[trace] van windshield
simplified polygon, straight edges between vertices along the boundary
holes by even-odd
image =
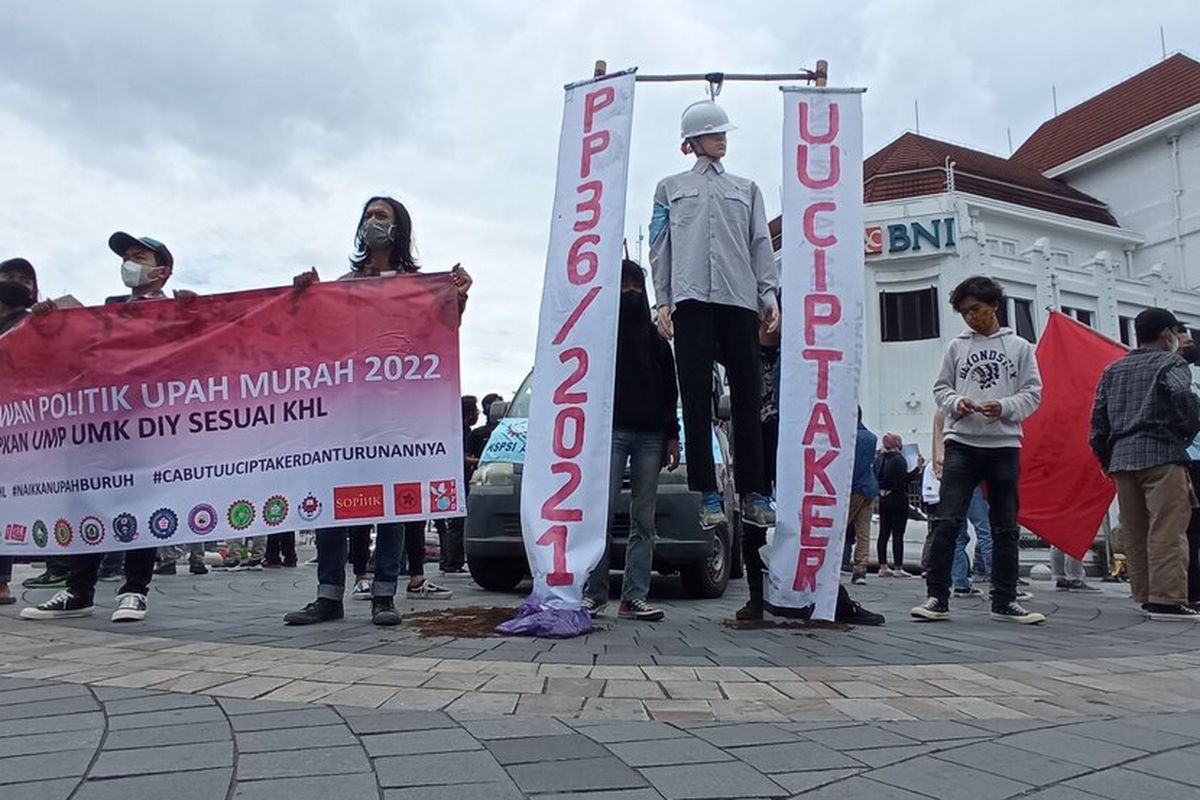
[[[526,377],[516,392],[512,402],[506,414],[510,418],[528,418],[530,410],[532,387],[532,370]]]

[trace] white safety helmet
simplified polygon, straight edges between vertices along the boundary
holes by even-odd
[[[735,130],[736,126],[732,125],[726,112],[712,100],[702,100],[689,105],[684,111],[681,118],[681,139],[688,139],[709,134],[726,132]]]

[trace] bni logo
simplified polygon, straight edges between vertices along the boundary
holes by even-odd
[[[382,484],[341,487],[335,487],[334,492],[334,520],[366,518],[384,516],[384,489]]]

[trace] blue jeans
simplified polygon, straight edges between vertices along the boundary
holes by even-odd
[[[649,590],[654,547],[656,499],[659,475],[662,468],[666,442],[663,432],[649,432],[615,427],[612,436],[612,454],[610,472],[609,530],[618,505],[626,464],[629,463],[631,484],[630,531],[626,548],[625,563],[621,597],[622,601],[645,600]],[[610,534],[602,557],[590,574],[585,587],[585,595],[599,603],[607,602],[609,590],[609,556]]]
[[[952,571],[952,584],[955,589],[969,589],[971,585],[971,564],[966,553],[970,542],[967,525],[968,521],[975,530],[978,542],[977,551],[982,559],[982,568],[985,575],[991,576],[992,547],[991,526],[988,518],[989,506],[983,495],[981,488],[977,486],[972,494],[966,515],[956,541]]]
[[[1018,491],[1020,448],[985,448],[970,446],[951,440],[946,442],[940,500],[933,527],[933,538],[926,581],[928,596],[947,601],[951,591],[951,575],[955,546],[974,493],[981,482],[987,484],[990,504],[989,513],[993,542],[992,589],[991,598],[993,608],[1001,608],[1014,601],[1016,596],[1019,560]]]
[[[378,525],[375,544],[375,570],[371,594],[376,597],[392,597],[396,594],[400,563],[400,553],[406,536],[420,535],[422,542],[425,523],[387,523]],[[354,528],[342,528],[319,529],[316,533],[318,581],[318,596],[341,602],[345,591],[345,575],[348,552],[348,534],[354,533]],[[416,529],[416,534],[408,531],[409,525]]]

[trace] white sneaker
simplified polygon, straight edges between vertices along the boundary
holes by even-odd
[[[897,578],[910,578],[915,577],[913,574],[909,573],[902,568],[896,568],[891,571],[891,576]]]
[[[117,607],[110,618],[112,622],[144,621],[147,611],[147,599],[145,594],[128,592],[117,595]]]
[[[372,583],[368,580],[364,579],[356,582],[351,593],[351,598],[355,600],[370,600],[372,596]]]
[[[880,565],[878,572],[878,577],[891,577],[893,573],[892,574],[892,570],[885,565]]]

